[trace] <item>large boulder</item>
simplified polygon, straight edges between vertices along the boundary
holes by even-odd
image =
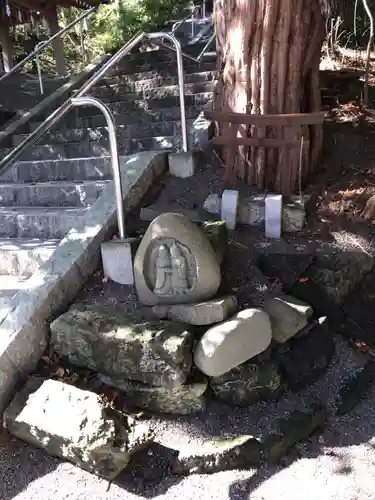
[[[146,305],[191,303],[210,299],[216,294],[221,282],[220,268],[216,254],[204,231],[183,215],[171,213],[165,213],[153,220],[146,232],[136,254],[134,262],[134,276],[137,293],[140,301]]]
[[[72,308],[55,320],[51,325],[51,345],[60,356],[65,357],[73,364],[92,369],[100,373],[118,378],[129,379],[153,386],[177,386],[183,384],[191,370],[192,358],[193,334],[187,331],[182,324],[174,322],[158,320],[154,321],[143,321],[133,314],[128,314],[103,306],[94,306],[85,308]]]
[[[275,399],[282,393],[282,384],[281,375],[277,363],[273,360],[267,359],[262,362],[250,360],[222,375],[218,377],[211,378],[209,381],[210,386],[215,397],[226,404],[233,406],[245,407],[263,400]]]
[[[144,423],[136,423],[134,419],[105,406],[98,395],[55,380],[44,380],[31,377],[22,390],[16,395],[3,415],[4,425],[10,433],[34,446],[44,449],[47,453],[70,461],[88,471],[110,480],[117,476],[128,464],[133,454],[151,441],[152,437],[148,426]]]
[[[194,361],[197,367],[205,374],[211,377],[218,377],[228,372],[233,368],[256,356],[267,349],[271,343],[272,335],[271,323],[268,314],[260,309],[254,308],[241,311],[231,318],[224,322],[209,328],[197,344],[194,355]]]
[[[208,385],[206,379],[195,381],[176,387],[156,387],[148,386],[136,382],[120,379],[116,379],[106,376],[100,376],[100,380],[106,384],[117,388],[124,392],[128,400],[134,407],[147,410],[151,412],[182,415],[186,415],[203,411],[206,407],[206,398],[204,395]]]

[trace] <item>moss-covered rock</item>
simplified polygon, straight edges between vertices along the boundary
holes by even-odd
[[[100,373],[120,379],[128,379],[137,381],[153,386],[178,386],[184,383],[191,369],[192,359],[193,334],[187,331],[183,325],[177,322],[157,320],[153,321],[143,321],[133,314],[128,314],[103,306],[95,306],[84,308],[72,308],[54,321],[51,325],[51,343],[56,352],[61,356],[65,357],[73,364],[92,369]]]

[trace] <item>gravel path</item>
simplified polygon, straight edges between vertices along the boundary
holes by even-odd
[[[308,389],[297,394],[288,394],[277,403],[259,404],[247,409],[236,409],[215,405],[202,415],[178,419],[152,419],[159,443],[176,448],[199,446],[202,440],[218,436],[228,436],[240,433],[251,433],[257,435],[273,428],[276,418],[285,417],[291,410],[304,407],[319,398],[329,407],[330,419],[324,433],[296,446],[280,465],[249,471],[233,471],[218,473],[210,476],[202,475],[179,478],[168,475],[168,453],[156,443],[151,450],[139,455],[136,463],[106,492],[109,484],[71,465],[50,457],[40,451],[11,438],[4,433],[0,437],[0,500],[66,500],[70,499],[81,500],[154,498],[194,500],[198,499],[227,500],[263,499],[310,500],[366,500],[375,498],[375,390],[350,414],[339,419],[334,416],[336,395],[343,378],[364,364],[364,357],[350,349],[345,341],[338,339],[336,343],[336,355],[327,374],[318,382]]]

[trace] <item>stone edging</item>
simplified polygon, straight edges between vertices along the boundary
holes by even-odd
[[[116,206],[113,183],[107,185],[101,195],[76,228],[71,229],[67,236],[62,240],[53,254],[33,275],[27,282],[28,287],[16,293],[12,300],[13,307],[5,318],[0,319],[0,415],[8,402],[15,385],[34,369],[47,344],[49,322],[56,318],[71,303],[82,286],[93,272],[98,269],[100,262],[100,249],[101,243],[112,236],[117,227]],[[153,152],[143,152],[130,157],[121,157],[121,165],[125,211],[128,212],[138,204],[157,176],[161,175],[167,168],[167,153]]]

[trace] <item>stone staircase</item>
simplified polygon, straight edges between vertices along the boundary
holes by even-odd
[[[27,280],[39,266],[51,256],[59,242],[79,222],[99,196],[107,183],[111,182],[112,174],[109,153],[109,141],[104,119],[97,108],[75,108],[57,126],[42,137],[39,143],[21,157],[17,162],[0,174],[0,319],[6,315],[11,299],[17,291],[27,286]],[[176,60],[175,54],[163,49],[129,55],[92,89],[91,95],[99,98],[109,105],[116,119],[119,150],[121,156],[132,154],[140,151],[178,149],[181,145],[181,129]],[[185,79],[185,100],[189,131],[203,106],[211,100],[216,78],[215,61],[206,61],[200,64],[184,59]],[[21,133],[12,137],[13,146],[19,144],[50,112],[36,122],[30,122]],[[189,136],[190,144],[199,149],[200,135],[192,132]],[[0,157],[4,157],[11,148],[0,149]],[[198,46],[193,49],[200,52],[202,47]]]

